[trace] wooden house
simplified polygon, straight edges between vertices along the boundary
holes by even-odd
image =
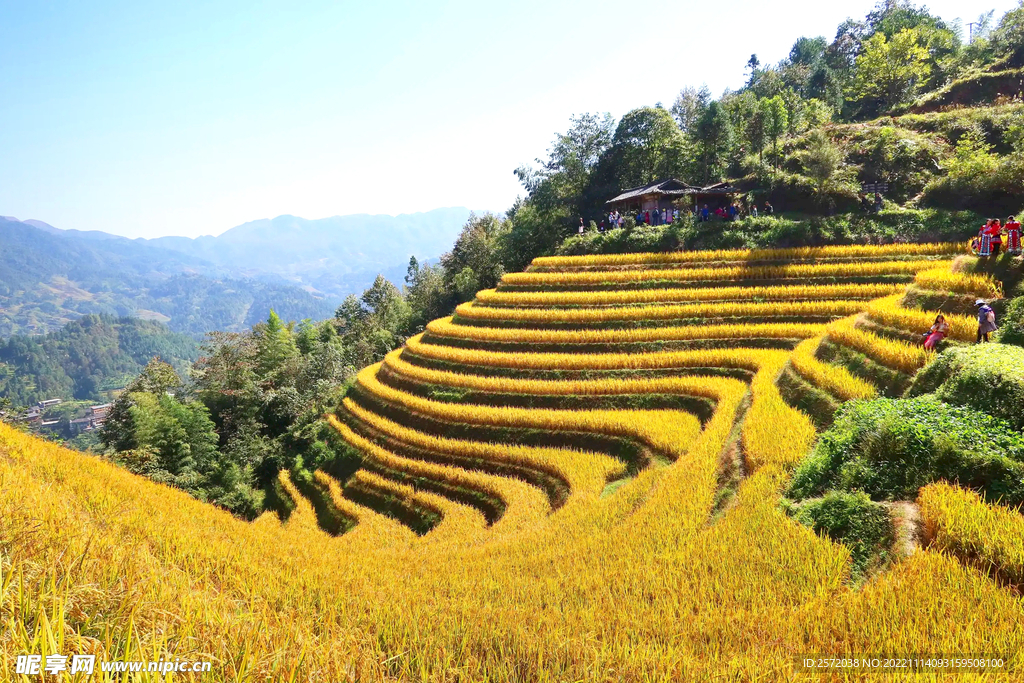
[[[739,191],[728,183],[719,183],[703,187],[692,186],[677,179],[667,179],[643,186],[628,189],[605,203],[608,210],[623,213],[638,211],[656,210],[708,205],[712,209],[732,203]]]

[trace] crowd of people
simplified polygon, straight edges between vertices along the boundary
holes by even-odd
[[[1021,237],[1021,225],[1012,214],[1003,225],[998,218],[988,218],[972,242],[972,248],[980,257],[997,257],[1002,249],[1004,233],[1006,244],[1006,253],[1016,256],[1022,254]],[[984,300],[978,298],[975,303],[977,311],[978,327],[976,343],[988,342],[990,334],[996,331],[997,327],[995,313],[991,306]],[[949,331],[949,325],[943,315],[939,314],[928,332],[924,333],[924,347],[933,350],[937,344],[945,338]]]
[[[1004,226],[998,218],[988,219],[980,229],[978,235],[972,242],[972,246],[978,255],[984,257],[997,257],[1002,249],[1004,231],[1006,238],[1006,252],[1012,255],[1021,255],[1021,226],[1014,216],[1009,216]]]
[[[764,202],[761,213],[755,203],[747,209],[737,202],[711,209],[707,204],[690,209],[668,208],[639,210],[639,211],[622,213],[617,210],[612,211],[597,226],[599,233],[608,229],[621,228],[628,217],[632,217],[636,225],[658,226],[671,224],[687,213],[691,213],[698,222],[708,222],[712,220],[733,221],[747,216],[756,218],[760,215],[771,215],[775,213],[774,207],[768,202]],[[581,216],[578,228],[580,235],[585,231],[584,221]]]

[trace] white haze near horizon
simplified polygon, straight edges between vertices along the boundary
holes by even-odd
[[[99,230],[131,237],[217,234],[245,222],[287,214],[309,218],[361,213],[397,215],[448,206],[484,207],[502,212],[522,191],[511,171],[541,156],[572,114],[607,111],[618,117],[630,109],[659,102],[669,106],[681,86],[707,84],[715,94],[743,85],[744,65],[752,52],[765,64],[780,61],[799,36],[831,36],[842,19],[864,17],[874,2],[831,3],[803,0],[780,3],[740,0],[728,4],[642,0],[637,2],[528,0],[518,3],[440,2],[387,4],[348,2],[183,2],[160,7],[126,1],[31,3],[0,0],[0,21],[7,37],[0,47],[0,214],[41,220],[64,229]],[[1010,0],[979,4],[941,0],[927,5],[946,20],[971,21],[990,8],[997,17],[1018,3]]]

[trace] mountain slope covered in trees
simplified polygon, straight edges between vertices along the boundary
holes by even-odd
[[[198,358],[199,346],[191,337],[169,331],[167,327],[157,322],[103,315],[88,315],[66,325],[58,331],[43,335],[15,336],[0,342],[0,399],[7,399],[16,406],[28,406],[38,401],[56,398],[99,401],[105,398],[103,392],[124,387],[156,356],[184,371]]]

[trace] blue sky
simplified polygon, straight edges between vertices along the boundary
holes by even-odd
[[[744,64],[752,52],[768,63],[784,58],[797,36],[833,35],[836,25],[848,16],[862,17],[874,2],[829,3],[818,0],[705,2],[520,0],[516,2],[162,2],[0,2],[0,214],[39,219],[63,228],[98,229],[130,236],[217,234],[241,222],[288,213],[310,218],[353,213],[406,213],[446,206],[504,210],[521,191],[511,171],[543,154],[556,132],[565,129],[571,114],[607,110],[617,117],[636,106],[671,102],[681,86],[706,82],[715,94],[742,84]],[[997,17],[1018,3],[1013,0],[985,0],[983,4],[943,0],[927,4],[944,19],[970,21],[984,10],[995,9]]]

